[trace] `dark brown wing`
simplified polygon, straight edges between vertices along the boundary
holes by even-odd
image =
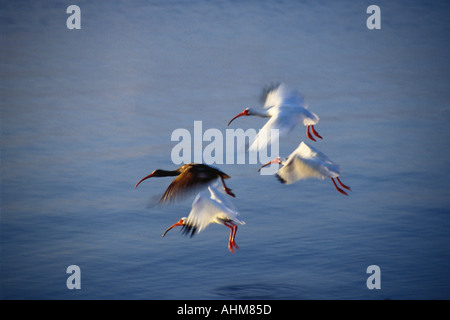
[[[189,170],[200,176],[206,179],[209,174],[209,178],[214,179],[221,177],[224,179],[231,179],[228,175],[214,167],[208,166],[210,165],[200,164],[191,164],[192,168]]]
[[[160,203],[171,203],[180,200],[198,192],[210,185],[213,181],[221,176],[225,179],[229,178],[229,176],[218,170],[209,166],[202,164],[188,164],[180,167],[181,174],[175,178],[169,186],[160,200]]]

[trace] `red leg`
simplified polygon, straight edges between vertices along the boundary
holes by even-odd
[[[233,197],[235,197],[235,196],[231,189],[226,186],[224,181],[223,177],[220,177],[224,188],[224,191],[229,195]]]
[[[311,125],[311,127],[313,134],[317,137],[321,139],[323,139],[314,128],[314,125]]]
[[[309,139],[314,140],[312,141],[316,141],[312,136],[309,130],[310,126],[308,124],[307,126],[306,133]]]
[[[226,222],[223,224],[229,228],[230,228],[230,234],[228,246],[230,252],[234,253],[234,249],[239,249],[239,248],[235,242],[235,237],[237,229],[237,225],[232,222]]]
[[[223,224],[228,227],[230,230],[230,235],[228,244],[228,248],[230,251],[230,252],[234,253],[234,249],[232,243],[232,238],[234,229],[233,226],[230,225],[226,222]]]
[[[233,229],[232,244],[234,248],[239,249],[238,245],[235,242],[235,238],[237,230],[237,225],[235,223],[231,222],[229,223],[233,225]]]
[[[351,190],[351,188],[345,185],[340,181],[339,177],[336,177],[337,180],[340,185],[341,186],[346,189],[349,190]]]
[[[346,195],[348,195],[345,191],[339,188],[336,184],[333,178],[331,178],[332,181],[334,185],[337,190],[338,191],[343,194]]]

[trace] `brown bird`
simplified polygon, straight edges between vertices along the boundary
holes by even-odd
[[[185,164],[175,170],[170,171],[158,169],[153,171],[151,174],[141,179],[135,186],[135,188],[143,181],[152,177],[158,177],[177,176],[169,186],[159,201],[159,203],[170,203],[180,199],[194,192],[198,191],[199,188],[205,188],[215,180],[219,178],[221,179],[225,192],[230,196],[235,197],[230,188],[225,185],[224,179],[231,179],[228,175],[221,171],[213,167],[204,164],[190,163],[189,164]]]

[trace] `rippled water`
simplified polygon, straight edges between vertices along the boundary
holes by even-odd
[[[403,1],[377,1],[381,9],[381,30],[366,29],[368,1],[323,2],[307,1],[151,1],[77,2],[81,9],[81,30],[66,29],[66,7],[73,3],[65,1],[36,2],[2,1],[1,210],[1,294],[3,299],[448,299],[450,295],[450,222],[449,161],[450,79],[449,5],[445,2]],[[336,192],[330,181],[304,181],[288,186],[280,184],[273,176],[258,176],[257,165],[222,164],[217,166],[233,178],[227,182],[237,196],[234,202],[246,224],[239,227],[236,240],[241,249],[234,255],[227,251],[228,229],[213,224],[191,240],[174,231],[162,238],[163,230],[190,211],[190,200],[172,206],[147,208],[147,201],[163,192],[172,179],[149,180],[135,190],[133,184],[156,168],[173,169],[171,132],[180,127],[193,132],[194,121],[202,119],[203,127],[225,130],[227,122],[245,107],[261,107],[258,100],[262,87],[279,80],[304,92],[311,109],[322,118],[316,128],[325,139],[313,144],[342,166],[342,181],[353,188],[348,198]],[[303,126],[281,141],[280,152],[287,156],[305,137]],[[378,265],[381,270],[381,290],[369,290],[366,285],[368,265]],[[81,268],[81,290],[68,290],[66,268],[74,264]],[[234,121],[234,128],[261,128],[265,120],[249,117]]]

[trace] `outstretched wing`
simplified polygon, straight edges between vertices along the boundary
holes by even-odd
[[[244,223],[236,219],[238,212],[233,207],[229,205],[227,200],[214,187],[210,186],[209,189],[210,195],[205,191],[199,193],[193,203],[191,211],[182,229],[183,234],[190,234],[191,238],[196,232],[198,233],[205,229],[210,223],[218,222],[222,220],[233,220],[242,223]]]
[[[250,147],[250,150],[262,150],[268,147],[272,141],[278,141],[279,138],[287,135],[298,125],[302,122],[305,123],[311,114],[318,122],[318,117],[313,114],[308,110],[302,108],[286,106],[281,107],[275,107],[270,109],[271,117],[267,122],[260,130],[256,136],[255,139]],[[308,120],[308,124],[310,124]]]
[[[323,153],[303,142],[301,142],[298,148],[290,155],[282,168],[277,172],[277,176],[281,182],[288,184],[294,183],[299,180],[311,178],[323,179],[327,177],[337,177],[340,173],[340,167],[332,161]]]
[[[209,225],[211,221],[215,214],[215,212],[211,209],[209,195],[204,190],[197,195],[192,205],[192,208],[189,215],[182,228],[182,233],[186,234],[187,236],[189,233],[191,237],[197,232],[201,231]]]
[[[234,205],[229,201],[229,197],[225,197],[223,193],[217,190],[217,184],[209,186],[210,196],[211,199],[216,202],[216,206],[223,212],[217,218],[224,219],[228,219],[233,220],[241,224],[245,224],[245,222],[238,219],[239,213]]]
[[[161,198],[159,203],[171,203],[185,198],[201,191],[214,181],[220,175],[224,175],[225,179],[230,177],[215,168],[204,165],[191,165],[172,181]]]
[[[304,108],[308,107],[303,96],[298,91],[291,89],[287,87],[283,84],[279,84],[269,88],[265,90],[265,95],[264,107],[265,109],[273,107],[288,106],[296,106]]]

